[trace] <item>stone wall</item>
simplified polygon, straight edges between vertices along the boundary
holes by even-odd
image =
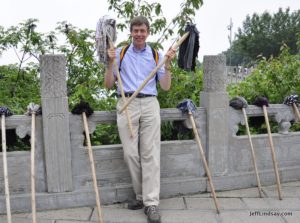
[[[91,172],[86,148],[84,144],[82,117],[68,113],[65,83],[64,57],[60,55],[48,55],[41,58],[42,104],[45,111],[42,116],[37,117],[36,125],[36,187],[37,209],[40,210],[95,205],[95,199],[93,190]],[[204,61],[204,90],[200,94],[201,101],[195,115],[196,123],[212,174],[214,184],[217,190],[225,190],[250,187],[257,185],[247,136],[237,136],[238,124],[245,124],[241,111],[237,111],[228,106],[229,102],[225,89],[226,81],[225,56],[205,56]],[[161,161],[161,197],[171,197],[180,194],[190,194],[200,192],[205,192],[210,190],[200,158],[197,145],[194,140],[184,140],[180,141],[168,141],[162,142]],[[128,171],[123,159],[122,145],[108,145],[106,146],[93,146],[98,182],[102,203],[122,202],[134,196]],[[268,109],[270,118],[279,124],[279,132],[273,134],[281,181],[286,181],[300,180],[300,150],[298,146],[300,141],[300,132],[289,133],[290,123],[295,117],[292,109],[285,105],[271,105]],[[30,211],[31,206],[30,189],[30,152],[8,152],[8,168],[12,211]],[[252,137],[262,184],[263,185],[275,184],[275,178],[267,134],[260,134]],[[16,129],[18,136],[22,138],[31,134],[31,117],[20,115],[8,117],[5,124],[8,129]],[[97,125],[116,123],[116,111],[96,111],[88,120],[90,133],[94,132]],[[188,119],[178,109],[161,109],[162,121],[182,120],[189,127]],[[6,213],[4,191],[3,172],[0,171],[0,213]],[[249,106],[246,110],[248,116],[263,116],[262,109],[254,106]],[[4,169],[0,161],[0,169]]]

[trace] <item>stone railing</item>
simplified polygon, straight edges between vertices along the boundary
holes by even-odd
[[[240,66],[227,66],[227,83],[237,83],[243,81],[247,76],[251,74],[254,68],[252,67],[249,68]]]
[[[37,117],[36,125],[36,171],[37,209],[40,210],[95,205],[95,199],[92,184],[92,180],[87,151],[84,143],[83,126],[81,116],[69,114],[66,94],[65,61],[64,57],[60,55],[47,55],[41,57],[41,84],[43,115]],[[200,94],[200,105],[196,112],[195,118],[216,189],[221,190],[244,188],[256,185],[256,181],[247,136],[237,136],[238,124],[244,124],[242,113],[228,106],[229,102],[226,90],[225,56],[205,56],[204,61],[204,89]],[[181,141],[164,141],[161,145],[161,197],[170,197],[175,195],[209,191],[205,174],[200,158],[197,146],[194,140],[183,140]],[[101,196],[102,203],[122,202],[133,196],[133,192],[128,170],[123,160],[122,145],[102,145],[93,147],[99,189]],[[281,180],[285,182],[300,179],[300,132],[289,133],[290,122],[295,118],[292,108],[285,105],[271,105],[268,109],[270,118],[279,124],[279,132],[273,134],[275,148],[278,160]],[[30,152],[8,152],[8,167],[11,198],[11,206],[13,211],[30,211]],[[253,143],[257,156],[257,163],[263,185],[275,184],[275,180],[267,134],[253,135]],[[26,116],[12,116],[7,118],[6,125],[7,129],[15,129],[18,136],[22,138],[30,134],[31,118]],[[94,132],[97,125],[116,123],[116,111],[96,111],[88,120],[90,133]],[[188,127],[187,117],[182,115],[178,109],[161,109],[161,121],[183,120]],[[0,171],[0,213],[6,213],[4,191],[3,172]],[[246,109],[248,116],[263,116],[261,108],[250,106]],[[0,162],[0,169],[4,168]]]

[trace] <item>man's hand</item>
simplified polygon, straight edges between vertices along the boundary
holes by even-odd
[[[115,48],[111,48],[107,50],[108,58],[108,66],[106,68],[104,80],[104,86],[109,89],[113,87],[115,82],[115,78],[113,74],[113,61],[115,60],[116,56],[116,50]]]
[[[114,48],[109,48],[107,51],[108,56],[110,64],[111,63],[113,62],[113,61],[116,57],[116,49]]]
[[[165,63],[165,70],[168,71],[170,70],[170,66],[171,60],[175,57],[176,51],[176,49],[175,51],[172,47],[170,48],[169,49],[166,54],[167,58],[167,59]]]
[[[177,51],[172,48],[170,48],[165,55],[167,58],[164,69],[165,69],[165,74],[160,80],[160,85],[163,90],[168,91],[170,89],[171,85],[171,78],[170,65],[171,61],[175,56],[176,52]]]
[[[168,58],[166,63],[170,63],[173,58],[174,58],[176,54],[176,49],[175,51],[172,47],[170,48],[169,49],[166,54],[166,55]]]

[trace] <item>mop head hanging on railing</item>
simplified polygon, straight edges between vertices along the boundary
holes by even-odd
[[[95,37],[96,39],[96,46],[97,54],[99,58],[99,62],[102,63],[107,64],[108,60],[107,53],[108,48],[109,50],[109,39],[107,38],[110,38],[112,42],[115,42],[117,37],[116,32],[116,20],[111,17],[107,15],[105,15],[99,19],[96,28],[96,33]]]
[[[33,112],[37,115],[41,115],[42,113],[42,108],[38,105],[32,102],[27,106],[27,113],[26,111],[25,115],[31,115]]]
[[[80,103],[76,104],[72,110],[71,111],[72,115],[73,114],[81,115],[84,111],[87,117],[88,117],[92,114],[93,114],[94,111],[93,110],[90,106],[88,102],[81,101]]]
[[[249,121],[249,123],[250,125],[256,127],[260,127],[264,122],[265,124],[265,118],[262,116],[258,116],[256,117],[251,117]],[[268,106],[269,106],[269,103],[267,97],[261,96],[257,96],[254,101],[253,104],[259,107]]]
[[[288,106],[295,104],[297,105],[295,106],[299,106],[300,105],[299,96],[296,94],[292,94],[288,96],[287,96],[284,100],[283,104],[290,105]]]
[[[189,37],[181,44],[179,49],[178,64],[179,67],[187,71],[195,71],[196,61],[200,45],[199,42],[199,32],[196,27],[196,26],[192,24],[188,24],[185,29],[185,32],[189,32]]]
[[[183,114],[188,113],[190,112],[194,114],[197,109],[195,104],[194,104],[192,100],[188,99],[184,99],[183,101],[179,103],[176,107],[177,108],[182,111]]]
[[[269,107],[267,106],[269,106],[268,98],[263,96],[257,96],[254,101],[253,104],[260,107],[265,106]]]
[[[245,98],[238,96],[237,96],[232,99],[230,101],[229,105],[235,109],[237,110],[241,110],[243,108],[247,108],[248,106],[248,104]]]
[[[4,106],[0,106],[0,115],[5,115],[5,117],[12,116],[13,114],[8,107]]]

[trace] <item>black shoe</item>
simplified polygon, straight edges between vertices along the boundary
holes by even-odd
[[[129,202],[128,205],[128,209],[132,210],[136,210],[141,209],[144,207],[143,202],[144,201],[138,200],[133,200]]]
[[[144,212],[148,217],[147,219],[148,223],[161,223],[161,217],[158,210],[158,207],[154,205],[150,205],[152,206],[146,206],[144,210]]]

